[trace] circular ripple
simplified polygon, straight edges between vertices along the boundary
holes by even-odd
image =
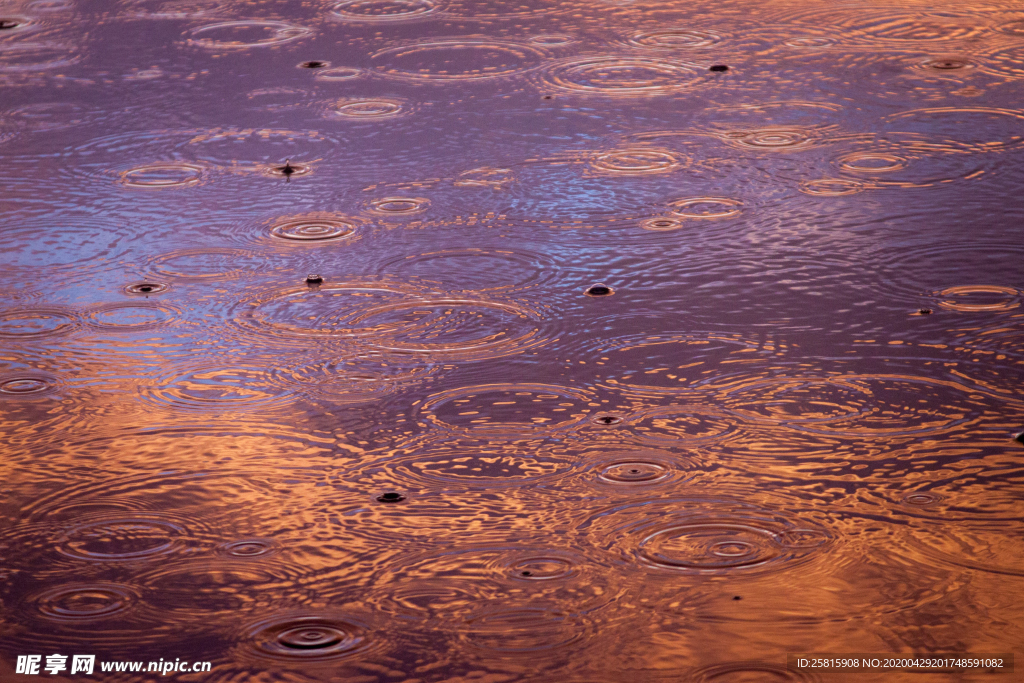
[[[838,7],[825,9],[810,9],[794,13],[792,20],[817,27],[831,26],[837,35],[842,35],[845,41],[865,45],[908,46],[913,44],[963,40],[978,36],[988,28],[979,23],[977,16],[966,12],[935,12],[894,9],[890,10],[856,7]]]
[[[679,229],[686,225],[685,221],[677,218],[665,217],[655,217],[642,222],[640,227],[646,230],[659,232],[660,231],[671,231]]]
[[[692,498],[633,502],[595,513],[580,527],[596,544],[620,556],[624,562],[675,573],[712,574],[777,570],[798,565],[826,547],[832,539],[825,531],[799,521],[791,520],[755,506],[712,499]]]
[[[396,99],[359,99],[355,100],[342,100],[331,107],[329,111],[332,116],[356,120],[372,120],[390,118],[406,113],[406,105],[403,101]]]
[[[143,574],[135,576],[135,580],[147,590],[147,603],[162,614],[171,615],[178,619],[197,619],[224,618],[236,624],[245,613],[263,613],[284,594],[291,598],[304,597],[306,592],[298,586],[305,569],[262,556],[258,561],[240,561],[221,559],[190,560],[185,562],[166,563]]]
[[[152,269],[163,276],[186,280],[223,279],[235,277],[263,269],[266,264],[266,258],[247,251],[230,249],[188,249],[165,254],[152,261]]]
[[[47,393],[56,386],[56,380],[52,377],[35,373],[21,373],[10,375],[0,375],[0,396],[7,397],[33,396]]]
[[[538,581],[547,581],[567,579],[578,575],[579,571],[572,559],[568,557],[560,557],[552,555],[534,555],[514,559],[508,563],[507,570],[510,577],[521,580]]]
[[[523,72],[538,65],[545,56],[544,52],[537,48],[522,44],[473,40],[448,40],[422,43],[379,51],[370,57],[378,72],[393,77],[411,80],[474,80],[506,77]]]
[[[339,240],[351,237],[355,234],[357,226],[355,222],[350,219],[335,216],[315,214],[311,214],[304,216],[298,216],[286,217],[275,220],[270,230],[272,236],[279,239],[296,242],[318,242],[330,240]]]
[[[1021,549],[1019,525],[990,525],[966,523],[952,524],[936,524],[927,528],[908,528],[908,533],[912,536],[910,543],[916,551],[949,567],[965,568],[1010,576],[1024,576],[1024,554]]]
[[[156,384],[140,387],[141,399],[160,407],[192,412],[221,411],[244,411],[263,410],[287,404],[292,400],[291,393],[277,382],[275,377],[268,370],[252,367],[237,367],[205,366],[171,373],[167,376],[158,379]]]
[[[531,606],[519,608],[484,608],[467,618],[458,630],[463,641],[470,646],[500,653],[530,653],[562,648],[584,637],[587,629],[581,628],[582,620],[559,610]]]
[[[835,44],[835,39],[827,36],[802,36],[788,39],[787,39],[784,44],[791,47],[800,48],[822,48],[829,47]]]
[[[176,188],[193,186],[200,183],[204,169],[200,166],[186,163],[168,162],[139,166],[120,173],[120,183],[127,187],[145,189],[157,189]]]
[[[697,74],[696,69],[685,64],[650,58],[619,58],[603,57],[575,58],[561,61],[544,70],[544,78],[547,85],[572,93],[612,96],[655,96],[669,94],[690,86]]]
[[[292,662],[343,658],[363,650],[368,644],[365,628],[353,620],[317,615],[302,615],[276,617],[259,622],[249,627],[245,635],[247,649],[255,655],[280,661]]]
[[[800,184],[800,191],[806,194],[817,196],[843,196],[855,194],[861,192],[871,186],[863,182],[853,180],[836,178],[824,178],[806,181]]]
[[[636,32],[628,38],[628,44],[639,48],[669,50],[709,47],[721,42],[721,36],[712,32],[695,30],[675,29],[667,28]]]
[[[742,212],[742,202],[731,198],[715,197],[697,197],[677,200],[667,205],[671,212],[677,216],[687,219],[718,219],[735,217]]]
[[[809,433],[850,438],[939,433],[950,430],[993,409],[991,399],[958,383],[911,376],[891,375],[843,375],[834,377],[753,381],[749,384],[727,387],[719,395],[722,403],[747,419],[775,421]]]
[[[391,457],[380,466],[392,473],[400,481],[409,481],[421,485],[432,486],[457,484],[463,486],[480,485],[491,487],[507,485],[514,486],[550,479],[565,473],[572,467],[571,461],[563,456],[540,449],[525,454],[515,448],[504,447],[500,444],[481,445],[475,442],[467,445],[453,444],[444,448],[430,448],[424,451],[418,450],[416,455],[397,458]]]
[[[276,21],[244,20],[217,23],[193,29],[190,33],[189,44],[211,49],[239,49],[280,45],[312,35],[313,31],[309,28]]]
[[[314,289],[304,287],[282,292],[274,292],[247,302],[249,308],[236,321],[260,332],[297,337],[322,336],[350,337],[380,334],[393,330],[395,325],[372,327],[354,318],[383,303],[396,302],[413,296],[408,291],[387,286],[354,284],[322,285]]]
[[[720,138],[732,146],[749,150],[790,152],[803,150],[815,146],[818,142],[815,136],[809,131],[805,130],[769,127],[764,129],[732,131],[721,134]]]
[[[335,5],[332,10],[333,16],[346,21],[367,22],[378,22],[401,21],[421,18],[437,13],[440,5],[432,0],[351,0]]]
[[[241,539],[223,544],[217,549],[223,554],[231,557],[240,558],[261,557],[273,554],[279,550],[280,544],[272,539],[253,538],[249,539]]]
[[[66,556],[80,560],[111,562],[147,560],[175,553],[181,548],[183,538],[188,535],[187,529],[177,523],[163,519],[139,516],[104,518],[84,523],[67,530],[57,544],[56,550]]]
[[[28,73],[63,67],[73,64],[82,59],[83,54],[80,48],[74,46],[51,43],[33,43],[23,42],[0,45],[0,73]]]
[[[493,384],[458,388],[431,395],[416,408],[420,416],[433,425],[472,435],[515,434],[524,436],[570,429],[586,422],[590,412],[588,405],[591,399],[587,392],[573,388],[541,384]]]
[[[461,249],[449,249],[402,257],[384,263],[381,269],[385,272],[392,272],[404,279],[413,279],[440,285],[447,291],[472,291],[479,292],[508,290],[534,286],[552,281],[557,270],[550,255],[515,249],[493,249],[465,248]]]
[[[945,309],[963,312],[995,312],[1012,310],[1020,306],[1019,298],[1020,292],[1014,288],[990,285],[968,285],[947,288],[936,294],[944,299],[939,301],[938,305]]]
[[[619,150],[600,155],[593,162],[591,166],[594,170],[607,173],[631,175],[640,175],[672,172],[682,165],[681,161],[673,154],[668,151],[638,148],[632,149]]]
[[[837,159],[837,163],[841,170],[850,173],[871,175],[901,170],[908,164],[908,160],[897,155],[881,152],[859,152],[841,156]]]
[[[995,27],[995,30],[1001,33],[1017,37],[1024,37],[1024,20],[1019,19],[1001,24]]]
[[[14,109],[9,112],[11,119],[33,130],[42,131],[66,128],[83,123],[88,117],[87,111],[83,106],[67,102],[51,102],[26,105]]]
[[[15,340],[28,340],[61,334],[70,331],[75,326],[76,320],[70,313],[54,309],[22,309],[0,312],[0,338]]]
[[[692,445],[720,440],[735,429],[735,425],[726,417],[696,406],[668,406],[647,410],[630,420],[632,433],[643,442],[661,446]]]
[[[108,304],[92,309],[86,319],[89,324],[100,329],[135,330],[153,329],[165,326],[174,321],[178,315],[178,311],[171,308],[154,304],[132,303],[123,304]]]
[[[358,78],[364,75],[363,70],[352,67],[339,66],[335,67],[322,69],[315,72],[314,79],[325,81],[346,81]]]
[[[716,394],[716,404],[747,420],[756,421],[763,420],[776,423],[801,422],[826,422],[863,416],[870,408],[872,393],[868,388],[855,383],[824,379],[803,379],[795,378],[756,380],[735,385]]]
[[[936,494],[924,492],[919,492],[906,495],[899,502],[919,507],[923,507],[933,505],[942,501],[942,497]]]
[[[709,373],[720,374],[723,364],[750,362],[765,351],[757,340],[722,334],[695,334],[691,336],[637,336],[614,340],[606,346],[595,349],[591,354],[601,360],[605,369],[605,383],[612,390],[640,393],[645,396],[680,396],[697,398],[689,384],[693,381],[704,381]]]
[[[774,560],[782,554],[783,550],[772,531],[740,524],[695,523],[675,526],[660,530],[644,538],[639,545],[639,559],[648,565],[660,568],[702,570],[757,566]]]
[[[1024,111],[987,107],[936,107],[899,112],[885,117],[884,126],[889,130],[902,133],[906,136],[916,134],[920,139],[910,137],[905,144],[918,147],[924,152],[935,156],[952,154],[960,156],[972,156],[966,153],[981,153],[998,151],[1021,144],[1020,128],[1024,119]]]
[[[369,210],[375,214],[395,217],[419,213],[425,211],[428,207],[430,202],[427,198],[409,197],[386,197],[371,201],[369,205]]]
[[[597,477],[603,482],[616,485],[625,485],[630,486],[654,484],[668,480],[672,475],[671,470],[665,465],[657,462],[640,460],[617,460],[602,468]]]
[[[753,661],[741,661],[705,667],[693,671],[691,680],[695,683],[724,683],[750,681],[756,681],[760,683],[785,682],[800,683],[811,683],[818,679],[812,675],[801,671],[791,671],[784,665]]]
[[[499,190],[516,181],[512,170],[507,168],[485,167],[480,167],[461,172],[453,182],[454,187],[464,187],[485,188]]]
[[[529,38],[527,42],[544,47],[559,47],[572,44],[577,41],[573,36],[564,34],[539,34]]]
[[[362,327],[383,331],[381,335],[362,340],[373,347],[385,350],[427,354],[434,357],[491,358],[522,352],[546,342],[540,335],[540,316],[532,310],[512,303],[453,298],[449,299],[424,299],[392,303],[375,307],[353,317],[353,323]]]
[[[967,69],[974,68],[975,64],[971,61],[965,58],[953,57],[935,57],[920,62],[919,67],[925,70],[930,71],[946,72],[951,71],[961,71]]]
[[[164,293],[170,289],[170,285],[165,283],[149,282],[142,282],[129,285],[124,288],[125,293],[133,295],[137,295],[146,296]]]
[[[131,608],[139,598],[132,588],[115,584],[103,583],[80,584],[61,586],[47,591],[39,595],[32,600],[37,611],[46,618],[55,621],[66,622],[92,621],[117,615]]]

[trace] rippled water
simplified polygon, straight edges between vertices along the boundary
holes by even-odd
[[[208,660],[212,670],[183,681],[816,681],[848,678],[786,670],[786,653],[1009,653],[1024,641],[1024,444],[1024,316],[1024,10],[1004,0],[960,4],[522,0],[362,0],[260,3],[237,0],[7,0],[0,4],[0,272],[0,606],[0,679],[14,681],[18,655],[95,654],[98,661]],[[857,674],[857,680],[975,680],[955,673]],[[150,681],[151,675],[96,672],[103,680]]]

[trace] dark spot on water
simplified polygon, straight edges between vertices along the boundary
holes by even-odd
[[[934,69],[945,70],[951,70],[960,69],[965,67],[969,64],[965,60],[955,59],[936,59],[928,62],[927,65]]]
[[[612,294],[613,290],[605,284],[595,284],[586,290],[586,295],[596,297],[607,296]]]
[[[286,160],[286,164],[279,168],[278,170],[287,177],[295,173],[296,172],[296,168],[290,165],[290,161]]]
[[[1024,444],[1024,431],[1023,431],[1013,436],[1014,440],[1022,444]]]
[[[730,69],[727,65],[723,65],[719,64],[720,65],[713,65],[709,67],[709,71],[714,72],[726,72]]]
[[[929,315],[933,313],[932,309],[925,308],[921,308],[918,312],[919,315]]]
[[[329,64],[324,61],[316,60],[312,60],[301,63],[299,66],[303,68],[313,69],[317,69],[325,67]]]
[[[322,284],[324,280],[322,276],[318,274],[309,274],[306,278],[306,283],[311,285],[315,285]]]
[[[396,503],[405,500],[405,496],[399,493],[395,492],[387,492],[378,496],[376,500],[383,503]]]
[[[0,19],[0,30],[6,30],[13,29],[19,26],[20,22],[13,20],[4,19]]]
[[[125,287],[124,291],[129,294],[142,295],[159,294],[169,290],[169,285],[163,283],[151,282],[141,282],[129,285]]]
[[[544,95],[542,99],[549,100],[553,99],[553,96],[549,95]]]
[[[533,575],[531,571],[523,571],[522,570],[521,575],[525,577],[529,577]]]
[[[606,414],[594,416],[593,421],[597,424],[609,426],[618,424],[622,422],[623,418],[620,415]]]
[[[732,598],[734,601],[738,601],[742,599],[741,596],[735,596]]]

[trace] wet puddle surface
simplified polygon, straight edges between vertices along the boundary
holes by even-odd
[[[209,662],[209,671],[170,674],[200,681],[580,681],[961,680],[959,672],[830,674],[786,669],[790,653],[1009,653],[1024,640],[1024,436],[1024,244],[1024,11],[1009,2],[895,3],[374,0],[260,3],[231,0],[17,0],[0,3],[0,438],[1,678],[30,675],[28,655],[54,680],[88,680],[69,657],[95,654],[97,680],[150,681],[155,673],[101,672],[102,662]]]

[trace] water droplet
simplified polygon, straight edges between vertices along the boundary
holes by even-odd
[[[929,493],[920,492],[906,495],[902,498],[902,502],[910,505],[919,506],[927,506],[932,505],[940,501],[942,497]]]
[[[141,282],[129,285],[124,288],[125,293],[136,295],[146,295],[144,296],[159,294],[168,291],[171,285],[165,283],[151,282]]]
[[[598,475],[599,479],[608,483],[622,485],[652,484],[666,480],[671,476],[671,470],[665,465],[653,461],[633,460],[625,460],[612,463],[603,468]]]

